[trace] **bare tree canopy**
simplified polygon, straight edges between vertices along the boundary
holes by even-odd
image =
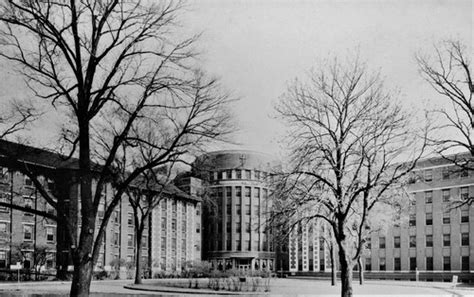
[[[131,182],[142,173],[169,162],[174,162],[182,155],[201,148],[205,141],[221,137],[229,132],[230,115],[224,106],[229,102],[228,94],[221,92],[218,82],[193,69],[195,52],[192,47],[198,36],[178,39],[178,18],[183,6],[180,1],[121,1],[117,0],[95,1],[67,1],[13,0],[2,3],[0,13],[1,56],[11,63],[25,79],[36,98],[48,101],[58,113],[70,119],[64,124],[60,137],[63,154],[78,157],[80,188],[80,212],[81,228],[79,237],[70,236],[74,267],[71,295],[88,295],[92,272],[110,216]],[[97,213],[103,190],[112,179],[116,189],[113,198],[109,200],[98,232],[94,234]],[[131,173],[125,176],[116,173],[119,161]],[[94,160],[102,164],[99,168],[93,165]]]
[[[420,141],[416,131],[412,129],[413,117],[401,108],[395,96],[386,90],[378,73],[372,74],[366,65],[357,58],[346,61],[335,59],[321,64],[310,74],[307,80],[295,80],[282,97],[277,109],[283,120],[290,126],[287,141],[291,149],[288,171],[284,173],[277,189],[279,198],[276,217],[290,218],[290,224],[307,223],[314,219],[324,220],[332,228],[337,245],[341,272],[342,296],[352,296],[352,267],[361,254],[365,237],[365,229],[373,211],[380,202],[387,199],[387,192],[404,176],[413,169],[424,148],[424,141]],[[401,159],[410,161],[400,163]]]
[[[474,170],[472,163],[472,157],[474,157],[474,103],[473,98],[474,88],[470,56],[472,55],[464,44],[457,40],[450,40],[439,43],[433,46],[433,53],[429,54],[418,54],[416,57],[421,74],[437,93],[441,95],[446,102],[445,107],[433,111],[437,117],[439,124],[437,128],[441,130],[441,133],[437,133],[438,138],[433,138],[432,142],[439,147],[438,150],[441,155],[454,163],[464,169],[470,170]],[[452,155],[459,149],[470,152],[471,158],[459,158],[460,155]]]

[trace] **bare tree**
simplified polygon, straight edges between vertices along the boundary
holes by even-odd
[[[0,12],[2,47],[0,55],[11,62],[23,76],[38,100],[48,100],[59,114],[70,116],[72,122],[64,127],[62,137],[67,156],[78,156],[80,198],[80,234],[78,239],[73,229],[69,231],[74,269],[71,296],[88,296],[93,267],[96,260],[109,218],[130,183],[142,173],[173,160],[178,156],[189,152],[196,142],[214,138],[227,132],[229,115],[223,108],[228,101],[228,96],[216,91],[217,86],[215,80],[206,80],[203,75],[192,70],[194,37],[176,42],[175,31],[182,3],[170,1],[121,1],[117,0],[97,1],[69,1],[11,0],[3,4]],[[147,163],[127,164],[128,175],[122,178],[113,165],[124,156],[123,150],[131,150],[135,153],[154,152]],[[103,188],[112,180],[116,189],[113,197],[106,206],[103,220],[97,232],[93,232]],[[157,125],[167,141],[161,143],[149,142],[143,133],[142,127]],[[54,197],[44,196],[48,203],[56,207]],[[147,150],[137,149],[139,142]],[[101,166],[94,166],[94,161],[100,162]],[[104,126],[107,133],[102,137]]]
[[[416,57],[421,74],[437,93],[441,95],[446,104],[441,108],[432,111],[437,116],[438,125],[436,128],[442,133],[436,133],[436,138],[431,139],[432,143],[438,147],[438,153],[444,158],[453,163],[456,167],[453,173],[466,172],[474,172],[474,103],[473,99],[474,85],[472,78],[472,73],[470,57],[468,50],[464,44],[457,40],[448,40],[440,43],[433,46],[433,53],[429,55],[419,53]],[[468,199],[461,201],[455,201],[455,206],[460,206],[472,203],[472,199]],[[461,154],[455,154],[459,150],[466,151],[469,153]]]
[[[136,247],[135,254],[135,284],[142,284],[142,251],[144,231],[147,225],[150,229],[149,222],[152,212],[166,196],[171,196],[180,194],[177,188],[173,187],[170,175],[171,170],[166,169],[167,172],[160,174],[152,170],[145,172],[130,185],[126,192],[133,210],[134,218],[135,240]]]
[[[277,110],[289,127],[288,143],[291,149],[291,155],[287,172],[281,175],[280,184],[277,188],[279,198],[276,215],[291,218],[293,224],[307,222],[316,218],[324,220],[332,229],[337,246],[338,256],[341,273],[341,296],[352,296],[352,268],[363,250],[364,236],[360,236],[375,208],[388,190],[404,176],[413,169],[425,146],[424,140],[416,147],[419,142],[412,128],[411,116],[405,113],[392,95],[385,91],[379,74],[370,74],[365,64],[355,58],[343,63],[335,59],[320,66],[317,71],[313,71],[307,83],[296,80],[282,97]],[[402,159],[408,161],[400,163]]]

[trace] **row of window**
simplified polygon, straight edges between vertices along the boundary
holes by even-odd
[[[442,202],[447,203],[451,202],[451,189],[447,188],[449,189],[442,189]],[[465,186],[467,187],[460,187],[460,199],[464,201],[468,199],[469,197],[469,187]],[[424,192],[424,196],[425,204],[432,204],[433,202],[433,191],[429,190],[431,191],[426,191]],[[416,204],[416,200],[414,198],[412,201],[412,205]]]
[[[469,221],[469,210],[461,210],[460,223],[468,223]],[[425,225],[429,226],[433,225],[433,213],[429,212],[425,214]],[[449,211],[443,213],[442,224],[450,224],[451,222],[451,215]],[[412,227],[416,226],[416,214],[410,214],[409,217],[409,226]]]
[[[239,179],[250,180],[267,181],[273,179],[273,175],[266,172],[257,170],[241,169],[226,169],[228,170],[214,171],[209,171],[209,177],[210,181],[224,180]]]
[[[461,270],[466,271],[470,271],[469,264],[469,256],[461,256]],[[443,256],[443,271],[451,271],[451,256]],[[415,271],[417,268],[417,257],[409,257],[409,267],[410,271]],[[394,268],[393,266],[394,271],[401,271],[401,259],[402,258],[398,257],[393,258]],[[386,270],[386,257],[379,257],[379,265],[378,270],[382,271]],[[433,271],[433,257],[426,257],[426,267],[425,265],[427,271]],[[371,258],[365,258],[365,271],[372,271],[372,265]]]
[[[461,233],[461,246],[469,246],[469,233],[465,232]],[[452,234],[443,234],[443,246],[451,246],[451,240]],[[433,236],[434,235],[430,234],[425,236],[425,247],[433,247]],[[386,249],[386,238],[382,236],[383,237],[379,237],[379,249]],[[409,236],[409,247],[412,248],[416,247],[416,236]],[[400,248],[401,244],[401,240],[400,236],[395,236],[393,242],[395,248]],[[370,237],[366,245],[367,249],[371,249]]]
[[[253,241],[253,243],[249,240],[245,240],[243,246],[241,240],[236,240],[235,243],[236,247],[235,251],[266,251],[273,252],[274,247],[272,241],[264,241],[260,244],[258,240]],[[223,250],[223,243],[220,239],[214,242],[212,241],[209,242],[209,250],[213,251],[216,250]],[[232,246],[232,240],[226,240],[226,251],[233,251]]]
[[[9,168],[0,166],[0,182],[4,183],[8,183],[10,182],[10,178],[8,174],[9,172]],[[38,179],[40,182],[43,181],[43,186],[45,186],[50,191],[54,189],[54,182],[48,179],[39,177],[41,178]],[[24,175],[23,178],[23,185],[29,187],[34,187],[34,183],[33,182],[28,176]],[[21,173],[16,171],[17,175],[21,175]]]
[[[27,224],[23,224],[23,240],[26,241],[33,241],[34,239],[34,225]],[[54,243],[55,241],[55,229],[57,229],[53,226],[46,226],[45,229],[45,237],[47,242],[50,243]],[[0,222],[0,239],[8,239],[9,233],[10,233],[9,228],[9,223],[7,222]]]
[[[469,169],[465,168],[444,167],[441,172],[441,179],[443,180],[447,180],[460,177],[461,178],[468,178],[469,176]],[[422,177],[423,181],[428,182],[434,181],[433,177],[433,173],[434,173],[433,169],[427,169],[422,172]],[[413,177],[412,182],[415,182],[415,179]]]
[[[26,196],[22,196],[23,201],[23,205],[22,206],[26,208],[33,209],[35,208],[34,201],[34,197],[24,195]],[[11,197],[10,193],[0,192],[0,202],[6,203],[10,203],[10,197]],[[50,204],[46,203],[43,208],[38,208],[38,207],[35,209],[42,210],[43,210],[50,214],[55,214],[55,210]],[[9,212],[10,210],[9,208],[4,206],[0,206],[0,212]],[[25,215],[30,216],[34,215],[31,213],[25,212]]]

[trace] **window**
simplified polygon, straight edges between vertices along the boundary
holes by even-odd
[[[9,195],[6,193],[0,192],[0,202],[7,203],[9,203]],[[4,206],[0,206],[0,211],[3,212],[7,212],[9,211],[8,207]]]
[[[448,212],[444,212],[443,215],[443,224],[450,224],[450,213]]]
[[[450,179],[450,172],[448,168],[443,168],[442,171],[442,179],[445,180]]]
[[[443,202],[448,203],[446,202],[450,202],[450,189],[443,189],[442,192],[442,198]]]
[[[104,210],[105,206],[103,203],[100,203],[98,206],[98,216],[99,218],[103,218],[104,214]]]
[[[119,223],[119,211],[115,210],[117,211],[114,211],[113,219],[114,223]]]
[[[425,203],[427,204],[431,204],[432,202],[432,196],[433,198],[432,193],[433,195],[432,191],[426,191],[425,193],[424,191],[425,197]]]
[[[462,256],[461,259],[461,270],[465,271],[469,271],[470,270],[469,265],[469,256]]]
[[[116,232],[114,234],[113,240],[113,244],[116,246],[120,245],[119,244],[119,234],[120,233]]]
[[[469,244],[469,233],[461,233],[461,245],[464,246],[468,246]]]
[[[369,238],[371,237],[367,238],[366,243],[366,247],[369,251],[371,248],[371,238]]]
[[[242,179],[242,171],[240,169],[236,169],[236,179]]]
[[[236,214],[239,215],[241,214],[241,205],[239,204],[235,206],[236,210]]]
[[[401,269],[401,259],[399,257],[395,257],[397,258],[394,258],[394,270],[396,271],[400,271]]]
[[[215,172],[211,171],[209,173],[209,179],[210,181],[214,181],[214,173]]]
[[[127,234],[127,245],[129,248],[133,248],[134,246],[133,234]]]
[[[129,212],[127,218],[128,225],[131,225],[132,227],[134,219],[133,217],[133,213]]]
[[[412,247],[415,248],[416,246],[416,236],[413,236],[413,235],[409,237],[409,247],[412,248]]]
[[[245,205],[245,213],[246,215],[250,215],[251,213],[251,206],[252,205],[249,204]]]
[[[24,207],[26,208],[33,209],[33,199],[31,197],[27,196],[23,196],[24,203]],[[28,215],[33,215],[32,213],[26,212],[23,214]]]
[[[410,257],[409,261],[410,263],[409,262],[410,267],[410,271],[415,271],[417,266],[416,259],[416,257]]]
[[[424,178],[425,182],[428,182],[432,181],[432,169],[428,169],[424,171]]]
[[[250,240],[246,240],[245,243],[244,247],[245,251],[249,251],[251,247],[250,246]]]
[[[380,257],[382,258],[379,258],[379,270],[381,271],[385,271],[386,269],[386,259],[384,257]]]
[[[409,217],[409,226],[416,226],[416,214],[410,214]]]
[[[461,200],[463,200],[463,201],[468,199],[469,197],[469,188],[467,187],[461,187],[460,192]]]
[[[400,236],[395,236],[394,239],[394,248],[400,248]]]
[[[248,223],[245,223],[245,229],[246,233],[250,233],[251,228],[250,227],[250,223],[246,222]]]
[[[242,196],[242,187],[235,187],[236,195],[238,204],[239,202],[240,204],[240,199]]]
[[[55,208],[48,203],[46,203],[46,211],[48,214],[55,215]]]
[[[469,210],[461,210],[461,223],[468,223],[469,221]]]
[[[411,199],[410,197],[410,205],[415,206],[416,206],[416,194],[410,195]]]
[[[171,227],[173,232],[175,232],[177,228],[177,222],[176,218],[173,218],[171,222]]]
[[[240,240],[236,240],[236,250],[240,251],[241,249],[241,241]]]
[[[145,234],[142,238],[142,247],[143,249],[147,249],[148,245],[148,238]]]
[[[23,232],[24,236],[23,237],[25,241],[27,241],[32,240],[33,236],[32,234],[33,232],[33,226],[31,225],[23,225]]]
[[[433,235],[426,235],[426,247],[432,247],[433,245]]]
[[[46,238],[47,242],[54,242],[54,227],[46,227]]]
[[[379,237],[379,247],[380,249],[384,249],[385,247],[385,237]]]
[[[443,270],[446,271],[450,271],[451,269],[451,260],[450,256],[444,256],[443,259]]]
[[[251,179],[251,170],[245,170],[245,179]]]
[[[433,257],[426,257],[426,270],[431,271],[433,270]]]
[[[196,205],[196,215],[199,216],[200,216],[200,204]]]
[[[237,233],[241,233],[241,222],[236,222],[236,231]]]
[[[6,259],[6,251],[0,251],[0,268],[6,268],[7,264]]]
[[[0,222],[0,235],[6,233],[8,233],[8,223],[6,222]]]
[[[200,225],[198,222],[196,225],[196,233],[200,233]]]
[[[367,271],[371,271],[371,266],[372,268],[371,258],[365,258],[365,270]]]
[[[167,225],[167,218],[163,217],[161,219],[161,225],[162,233],[165,229],[166,231]]]
[[[166,236],[162,236],[161,239],[161,252],[164,253],[166,252],[166,244],[167,246]]]
[[[24,185],[30,187],[34,186],[33,185],[33,182],[32,181],[29,177],[25,176],[24,181]]]
[[[443,246],[450,246],[450,234],[443,234]]]
[[[223,171],[218,171],[217,178],[218,180],[222,180],[223,178]]]
[[[432,225],[433,219],[432,213],[426,213],[426,225]]]
[[[232,179],[232,170],[226,170],[226,178],[228,179]]]
[[[231,241],[232,240],[227,239],[226,242],[226,248],[229,252],[230,251],[232,250]]]

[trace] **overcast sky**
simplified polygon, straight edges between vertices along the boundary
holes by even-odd
[[[285,90],[289,82],[296,77],[303,77],[319,60],[336,55],[343,57],[357,50],[373,69],[380,70],[385,78],[387,87],[400,90],[400,97],[406,105],[422,109],[428,101],[431,107],[438,103],[437,96],[419,76],[414,58],[415,53],[420,50],[428,52],[434,42],[449,38],[459,39],[472,49],[473,42],[472,19],[473,9],[471,0],[438,1],[434,0],[352,1],[317,0],[309,1],[283,1],[189,0],[186,13],[182,15],[183,28],[188,34],[203,33],[198,45],[201,52],[200,62],[205,70],[221,79],[223,85],[240,99],[233,107],[241,131],[235,135],[235,140],[241,144],[241,148],[251,149],[278,155],[280,151],[279,139],[284,136],[285,128],[275,119],[274,104]],[[3,101],[16,95],[22,86],[8,68],[0,72],[0,97]],[[236,148],[228,145],[215,147],[215,149]],[[39,137],[48,143],[49,137]],[[42,128],[43,134],[49,130]]]
[[[360,54],[373,69],[379,69],[385,78],[388,87],[400,90],[400,97],[404,104],[422,108],[428,99],[431,106],[437,101],[431,89],[419,76],[414,58],[416,51],[429,51],[434,42],[448,38],[458,38],[472,49],[473,34],[472,27],[472,1],[398,0],[392,1],[250,1],[196,0],[191,2],[184,23],[193,32],[204,31],[200,42],[202,63],[209,72],[220,77],[224,85],[241,99],[234,107],[242,131],[235,138],[246,148],[278,154],[279,150],[278,140],[283,134],[284,129],[272,116],[274,103],[285,90],[288,83],[296,77],[302,77],[320,60],[331,55],[344,55],[359,50]]]

